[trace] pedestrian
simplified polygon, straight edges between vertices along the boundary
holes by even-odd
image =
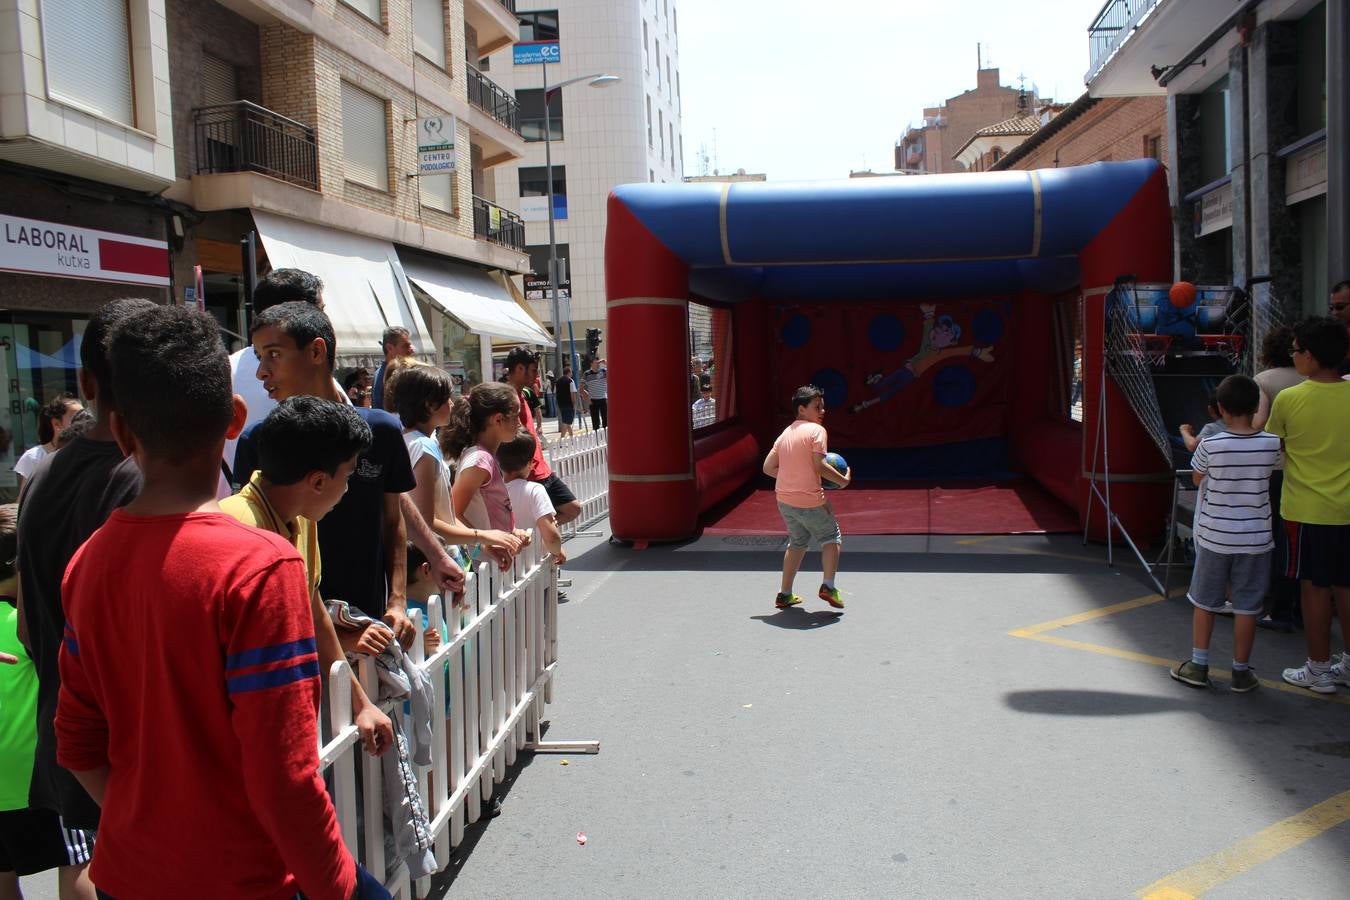
[[[25,481],[29,478],[39,462],[57,449],[56,439],[60,432],[68,426],[75,415],[84,409],[83,404],[71,393],[62,393],[41,407],[38,420],[38,444],[28,449],[15,463],[11,470],[17,475],[17,489],[22,492]]]
[[[496,453],[497,459],[507,483],[507,489],[513,513],[518,523],[535,529],[542,546],[552,557],[555,564],[560,566],[567,562],[555,511],[545,489],[538,483],[528,479],[536,446],[535,438],[528,431],[520,430],[515,437],[499,444]]]
[[[1188,598],[1193,605],[1192,656],[1171,669],[1171,677],[1193,687],[1208,687],[1209,649],[1216,615],[1231,611],[1235,619],[1231,691],[1247,693],[1260,685],[1249,665],[1255,631],[1270,580],[1273,541],[1268,481],[1279,461],[1279,438],[1255,428],[1252,421],[1260,406],[1260,390],[1253,378],[1237,374],[1223,379],[1216,392],[1215,403],[1224,423],[1222,430],[1201,440],[1192,458],[1193,481],[1198,487],[1204,480],[1207,486],[1196,512],[1193,531],[1196,557]]]
[[[1266,430],[1282,438],[1285,454],[1284,480],[1281,507],[1291,545],[1288,575],[1299,580],[1308,659],[1301,667],[1285,669],[1282,676],[1289,683],[1321,693],[1334,693],[1337,684],[1350,686],[1350,653],[1333,662],[1329,646],[1333,600],[1346,648],[1350,651],[1350,383],[1342,380],[1337,370],[1350,349],[1350,338],[1343,323],[1330,317],[1309,317],[1296,325],[1293,352],[1294,367],[1308,380],[1281,391],[1274,400]]]
[[[581,377],[581,396],[589,405],[593,429],[598,431],[603,427],[608,428],[607,389],[607,370],[600,358],[592,358],[588,371],[584,372]]]
[[[125,319],[156,306],[151,300],[136,298],[110,300],[89,319],[79,353],[81,365],[75,377],[96,419],[92,430],[41,462],[27,482],[19,516],[17,562],[21,587],[19,606],[29,649],[38,676],[37,737],[28,806],[54,811],[84,846],[92,847],[100,819],[100,808],[71,773],[58,764],[55,724],[61,679],[58,661],[66,624],[62,579],[75,552],[114,511],[136,497],[141,487],[141,474],[134,460],[127,458],[114,439],[110,421],[116,407],[107,338]]]
[[[553,381],[554,392],[559,424],[559,438],[567,437],[572,434],[572,428],[576,413],[574,394],[576,389],[572,376],[572,369],[570,365],[563,365],[562,374]]]
[[[222,514],[214,497],[225,434],[238,432],[246,419],[243,404],[232,396],[229,361],[214,318],[193,308],[168,305],[144,310],[122,322],[109,345],[117,407],[113,432],[144,474],[144,489],[77,550],[65,577],[67,619],[60,659],[62,682],[57,718],[59,760],[105,808],[91,878],[109,897],[199,897],[207,884],[216,896],[290,896],[300,891],[313,900],[390,896],[356,864],[346,847],[319,769],[317,725],[320,685],[304,564],[288,541]],[[209,812],[210,828],[186,828],[184,811]]]
[[[1341,323],[1350,333],[1350,279],[1341,281],[1332,287],[1329,303],[1329,311],[1331,316]],[[1342,362],[1338,369],[1339,373],[1343,376],[1350,376],[1350,355]]]
[[[492,382],[475,386],[467,397],[458,398],[452,408],[449,422],[441,431],[443,450],[457,460],[452,495],[453,510],[459,520],[480,531],[486,529],[515,533],[514,520],[505,481],[494,453],[501,441],[513,439],[519,428],[520,404],[517,390],[508,384]],[[482,548],[476,546],[470,550],[470,559],[475,559]]]
[[[360,455],[345,496],[318,526],[321,553],[326,561],[320,589],[326,600],[342,600],[374,619],[383,619],[406,648],[415,636],[404,597],[407,534],[433,559],[446,555],[412,503],[401,496],[415,487],[399,420],[382,409],[355,409],[372,431],[372,445]],[[321,310],[304,303],[285,303],[267,310],[255,319],[249,333],[259,362],[257,376],[276,400],[306,395],[341,403],[347,399],[332,377],[336,354],[336,342],[331,322]],[[258,451],[252,436],[257,426],[250,426],[240,435],[234,472],[247,478],[258,468]],[[447,558],[462,588],[462,570]]]
[[[554,472],[544,456],[536,419],[526,401],[525,388],[537,382],[539,358],[538,354],[524,348],[514,348],[506,358],[504,380],[517,391],[520,409],[520,424],[536,441],[530,480],[540,484],[549,495],[560,525],[573,521],[582,514],[582,506],[565,482]]]
[[[356,640],[343,645],[321,594],[322,561],[316,523],[325,517],[346,491],[348,480],[356,465],[358,454],[370,445],[370,428],[350,407],[312,397],[292,397],[277,405],[256,428],[259,467],[239,493],[220,501],[221,510],[246,525],[267,530],[289,541],[304,562],[320,671],[329,673],[335,663],[344,660],[344,651],[377,654],[383,648],[363,646]],[[353,672],[350,689],[353,719],[365,749],[373,755],[381,755],[394,744],[390,719],[368,697]],[[389,632],[371,628],[381,636]]]
[[[792,400],[796,418],[777,438],[763,465],[764,473],[775,479],[777,503],[788,533],[788,546],[784,558],[780,590],[775,599],[775,607],[784,609],[801,603],[801,598],[792,592],[793,583],[812,538],[821,544],[823,577],[817,596],[836,609],[845,608],[835,581],[840,557],[842,538],[839,526],[822,488],[822,478],[844,489],[851,483],[851,472],[841,473],[824,460],[828,450],[828,435],[823,423],[825,413],[824,392],[814,384],[797,388]]]
[[[87,871],[93,845],[85,842],[81,832],[64,829],[59,815],[48,809],[29,807],[29,794],[36,744],[38,677],[32,660],[19,638],[18,577],[14,563],[17,541],[17,504],[0,504],[0,897],[19,898],[19,878],[57,868],[57,881],[61,900],[94,900],[96,894]]]
[[[343,387],[354,406],[372,408],[373,378],[368,368],[358,367],[348,374],[343,380]]]
[[[456,557],[462,566],[467,562],[467,551],[480,544],[493,551],[499,562],[508,562],[520,547],[520,540],[506,530],[475,528],[457,519],[451,500],[451,476],[436,435],[437,429],[447,426],[451,419],[453,385],[448,374],[432,365],[400,367],[391,377],[386,388],[387,396],[404,427],[403,435],[416,484],[410,494],[415,505],[441,541],[456,548]]]
[[[1272,574],[1265,615],[1256,622],[1260,627],[1288,633],[1302,624],[1298,582],[1287,576],[1290,547],[1284,520],[1280,512],[1283,484],[1283,452],[1279,463],[1271,475],[1269,487],[1275,548],[1272,558]],[[1296,369],[1293,362],[1294,329],[1286,325],[1275,329],[1264,338],[1260,355],[1261,370],[1254,377],[1261,390],[1261,407],[1253,421],[1254,427],[1265,428],[1275,398],[1284,390],[1306,380]]]
[[[413,357],[415,351],[411,341],[411,334],[408,329],[400,326],[390,326],[384,332],[381,339],[381,345],[384,355],[384,360],[375,373],[372,391],[372,403],[374,408],[383,410],[387,408],[385,404],[385,388],[386,380],[390,373],[389,368],[396,360]]]

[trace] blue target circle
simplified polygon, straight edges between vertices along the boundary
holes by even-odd
[[[824,398],[827,409],[842,406],[846,401],[848,394],[848,385],[846,375],[834,369],[825,369],[817,372],[811,376],[811,383],[821,388],[824,392]]]
[[[987,346],[996,343],[1004,333],[1004,324],[1003,317],[994,310],[986,309],[976,315],[972,329],[976,344],[980,346]]]
[[[810,340],[812,329],[810,320],[804,314],[797,314],[786,321],[781,328],[781,339],[788,348],[798,348],[803,346]]]
[[[897,316],[886,314],[880,314],[872,318],[869,324],[868,334],[871,345],[876,350],[884,352],[894,351],[900,348],[904,341],[905,333],[903,324]]]
[[[934,379],[933,392],[936,402],[943,407],[958,408],[968,404],[974,397],[976,385],[976,377],[970,369],[963,365],[950,365],[940,370]]]

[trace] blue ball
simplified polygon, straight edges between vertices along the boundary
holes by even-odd
[[[825,455],[825,461],[841,473],[845,475],[849,474],[849,467],[845,459],[838,453],[830,452]],[[826,479],[822,478],[822,485],[825,490],[834,490],[839,489],[839,486]]]
[[[904,325],[898,317],[888,314],[881,314],[873,317],[870,322],[868,331],[869,341],[874,349],[883,352],[890,352],[898,349],[903,345],[905,334]]]
[[[950,365],[941,369],[935,377],[933,387],[934,397],[939,405],[949,408],[959,408],[969,403],[974,397],[976,386],[976,376],[966,365]]]
[[[821,388],[824,392],[824,398],[827,410],[830,408],[843,406],[848,396],[848,384],[846,376],[841,372],[835,369],[822,369],[811,376],[811,383]]]
[[[797,314],[788,319],[781,327],[781,339],[788,348],[799,348],[805,345],[810,340],[812,329],[811,323],[807,316],[801,314]]]

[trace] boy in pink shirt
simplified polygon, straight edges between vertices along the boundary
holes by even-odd
[[[824,579],[817,595],[835,609],[843,609],[844,604],[834,583],[841,550],[841,534],[838,523],[825,497],[821,482],[822,477],[844,489],[851,483],[851,474],[842,474],[826,462],[828,435],[822,424],[825,412],[823,392],[819,387],[809,385],[797,389],[792,400],[797,417],[778,437],[763,466],[764,473],[775,478],[778,506],[788,533],[789,544],[784,557],[781,587],[775,601],[776,608],[784,609],[801,603],[801,598],[792,592],[792,585],[812,538],[821,544]]]

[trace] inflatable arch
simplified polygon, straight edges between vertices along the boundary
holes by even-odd
[[[1003,363],[995,404],[968,416],[980,424],[970,433],[1005,448],[1007,468],[1025,474],[1086,518],[1092,437],[1103,412],[1100,389],[1105,295],[1122,274],[1153,282],[1171,280],[1171,218],[1164,170],[1152,159],[1036,171],[866,179],[824,183],[644,184],[619,187],[609,197],[606,254],[610,431],[609,438],[611,528],[617,538],[639,542],[684,539],[697,532],[699,515],[758,475],[762,455],[787,418],[787,398],[771,373],[803,354],[822,356],[821,348],[786,348],[784,314],[830,324],[850,315],[858,324],[883,318],[898,336],[881,347],[903,355],[912,349],[922,308],[926,330],[934,307],[964,308],[966,333],[991,344]],[[1128,530],[1147,539],[1161,527],[1168,493],[1155,478],[1166,466],[1109,378],[1105,398],[1115,511]],[[732,418],[694,433],[690,422],[688,308],[691,299],[722,309],[731,324]],[[1051,413],[1047,398],[1064,389],[1053,342],[1063,343],[1063,310],[1081,308],[1082,421]],[[851,358],[870,337],[862,324],[825,349],[824,357]],[[969,376],[959,372],[944,381],[967,399]],[[961,443],[945,424],[926,439],[942,450],[944,435]],[[972,302],[990,302],[999,304],[982,323]],[[870,446],[886,448],[885,427],[869,431]],[[1100,505],[1095,503],[1089,530],[1101,537]],[[830,412],[832,446],[841,420]]]

